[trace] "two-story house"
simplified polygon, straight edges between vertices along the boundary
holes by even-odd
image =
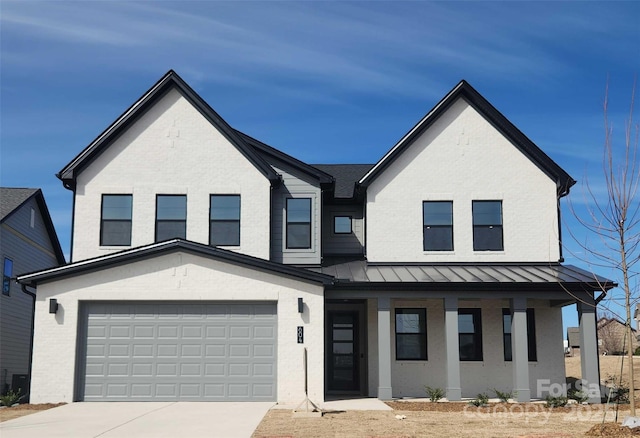
[[[0,255],[2,259],[2,292],[0,296],[0,393],[4,393],[8,390],[19,391],[24,396],[28,396],[33,316],[35,297],[34,291],[29,289],[24,292],[19,284],[15,282],[17,275],[60,265],[66,262],[41,189],[27,188],[0,187]]]
[[[304,399],[306,349],[308,390],[311,400],[321,401],[332,393],[381,398],[424,396],[424,385],[446,389],[448,400],[459,400],[493,388],[516,392],[519,401],[544,396],[551,383],[565,383],[561,308],[579,302],[584,379],[596,388],[591,400],[599,401],[594,292],[613,287],[611,282],[562,263],[559,201],[576,182],[468,84],[462,81],[375,164],[308,165],[232,128],[173,71],[169,72],[57,174],[73,195],[72,263],[19,277],[21,283],[37,287],[33,395],[36,402],[108,400],[269,400],[291,404]]]

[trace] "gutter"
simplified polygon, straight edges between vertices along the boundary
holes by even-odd
[[[21,291],[28,295],[32,298],[32,304],[31,321],[30,334],[29,357],[28,375],[29,383],[29,392],[23,396],[28,404],[30,398],[30,394],[32,371],[33,356],[34,336],[35,308],[36,298],[36,294],[27,290],[27,286],[21,283]]]

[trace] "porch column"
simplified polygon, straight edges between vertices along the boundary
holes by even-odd
[[[458,299],[455,297],[445,297],[444,301],[445,315],[445,339],[446,361],[447,374],[446,391],[446,396],[449,401],[457,401],[461,400],[460,368],[459,351],[458,311]]]
[[[577,302],[579,320],[580,340],[581,369],[582,377],[582,391],[586,392],[589,397],[589,403],[601,403],[600,383],[598,349],[596,331],[596,310],[594,305]]]
[[[378,399],[383,400],[392,400],[391,372],[391,345],[390,336],[391,330],[390,297],[379,297],[377,301],[378,303],[378,370],[379,374],[378,393]]]
[[[511,345],[512,357],[513,379],[513,391],[517,393],[517,402],[529,402],[531,395],[529,379],[528,347],[527,324],[527,316],[526,312],[527,306],[527,299],[523,297],[518,297],[511,300],[511,310],[512,314],[511,323]]]

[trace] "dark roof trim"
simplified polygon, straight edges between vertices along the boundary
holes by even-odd
[[[64,183],[65,187],[73,189],[78,174],[96,158],[120,135],[155,103],[174,87],[213,125],[266,177],[275,184],[279,183],[279,177],[273,169],[250,147],[244,141],[231,126],[230,126],[174,71],[170,70],[104,131],[56,175]]]
[[[321,185],[329,185],[334,183],[334,177],[318,169],[268,145],[252,137],[237,130],[234,131],[248,144],[256,149],[259,154],[263,154],[281,161],[290,166],[318,180]],[[264,159],[268,162],[268,157]]]
[[[509,140],[524,154],[556,182],[558,195],[560,197],[567,195],[570,189],[576,182],[570,175],[559,166],[468,83],[464,79],[455,87],[404,136],[359,182],[363,186],[368,186],[373,181],[427,129],[459,98],[463,98]]]
[[[227,250],[180,239],[171,240],[131,249],[107,255],[81,261],[59,267],[21,275],[17,279],[19,283],[34,287],[39,283],[46,282],[96,271],[179,251],[187,252],[209,258],[266,272],[283,275],[303,281],[328,285],[333,282],[333,277],[293,266],[285,265]]]
[[[35,198],[37,204],[44,222],[45,227],[55,255],[57,262],[61,265],[66,263],[64,255],[52,220],[42,191],[41,189],[33,189],[35,190],[31,196],[29,196],[9,213],[3,217],[1,222],[3,222],[11,216],[15,212],[32,199]]]

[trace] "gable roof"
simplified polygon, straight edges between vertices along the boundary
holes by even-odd
[[[525,155],[551,178],[556,182],[558,197],[568,195],[570,187],[577,182],[559,166],[481,95],[466,81],[462,80],[431,110],[392,148],[382,158],[358,183],[364,186],[368,186],[424,132],[461,97],[478,112]]]
[[[615,323],[620,326],[625,327],[626,327],[626,324],[621,320],[617,318],[612,318],[602,317],[597,320],[596,325],[597,329],[599,330],[611,324],[611,323]],[[636,332],[637,330],[635,328],[631,327],[632,332]]]
[[[195,242],[179,239],[173,239],[166,241],[160,242],[72,263],[67,265],[18,276],[18,282],[25,285],[35,287],[39,283],[83,274],[155,257],[175,252],[182,251],[221,261],[238,265],[265,272],[273,273],[303,281],[318,283],[326,285],[333,283],[333,278],[325,274],[313,272],[305,269],[273,262],[259,258]]]
[[[349,199],[357,197],[357,182],[375,165],[371,164],[313,164],[314,167],[330,175],[332,175],[335,180],[334,198],[339,199]]]
[[[143,114],[171,89],[175,88],[214,126],[266,177],[274,184],[279,183],[279,177],[269,164],[251,148],[237,132],[232,128],[174,71],[170,70],[154,85],[146,92],[130,107],[55,176],[64,182],[65,187],[73,189],[78,174],[96,158],[120,135]]]
[[[27,188],[18,188],[0,187],[0,224],[6,221],[10,216],[33,198],[35,198],[43,220],[46,230],[57,260],[59,264],[64,264],[66,261],[53,223],[41,189]]]

